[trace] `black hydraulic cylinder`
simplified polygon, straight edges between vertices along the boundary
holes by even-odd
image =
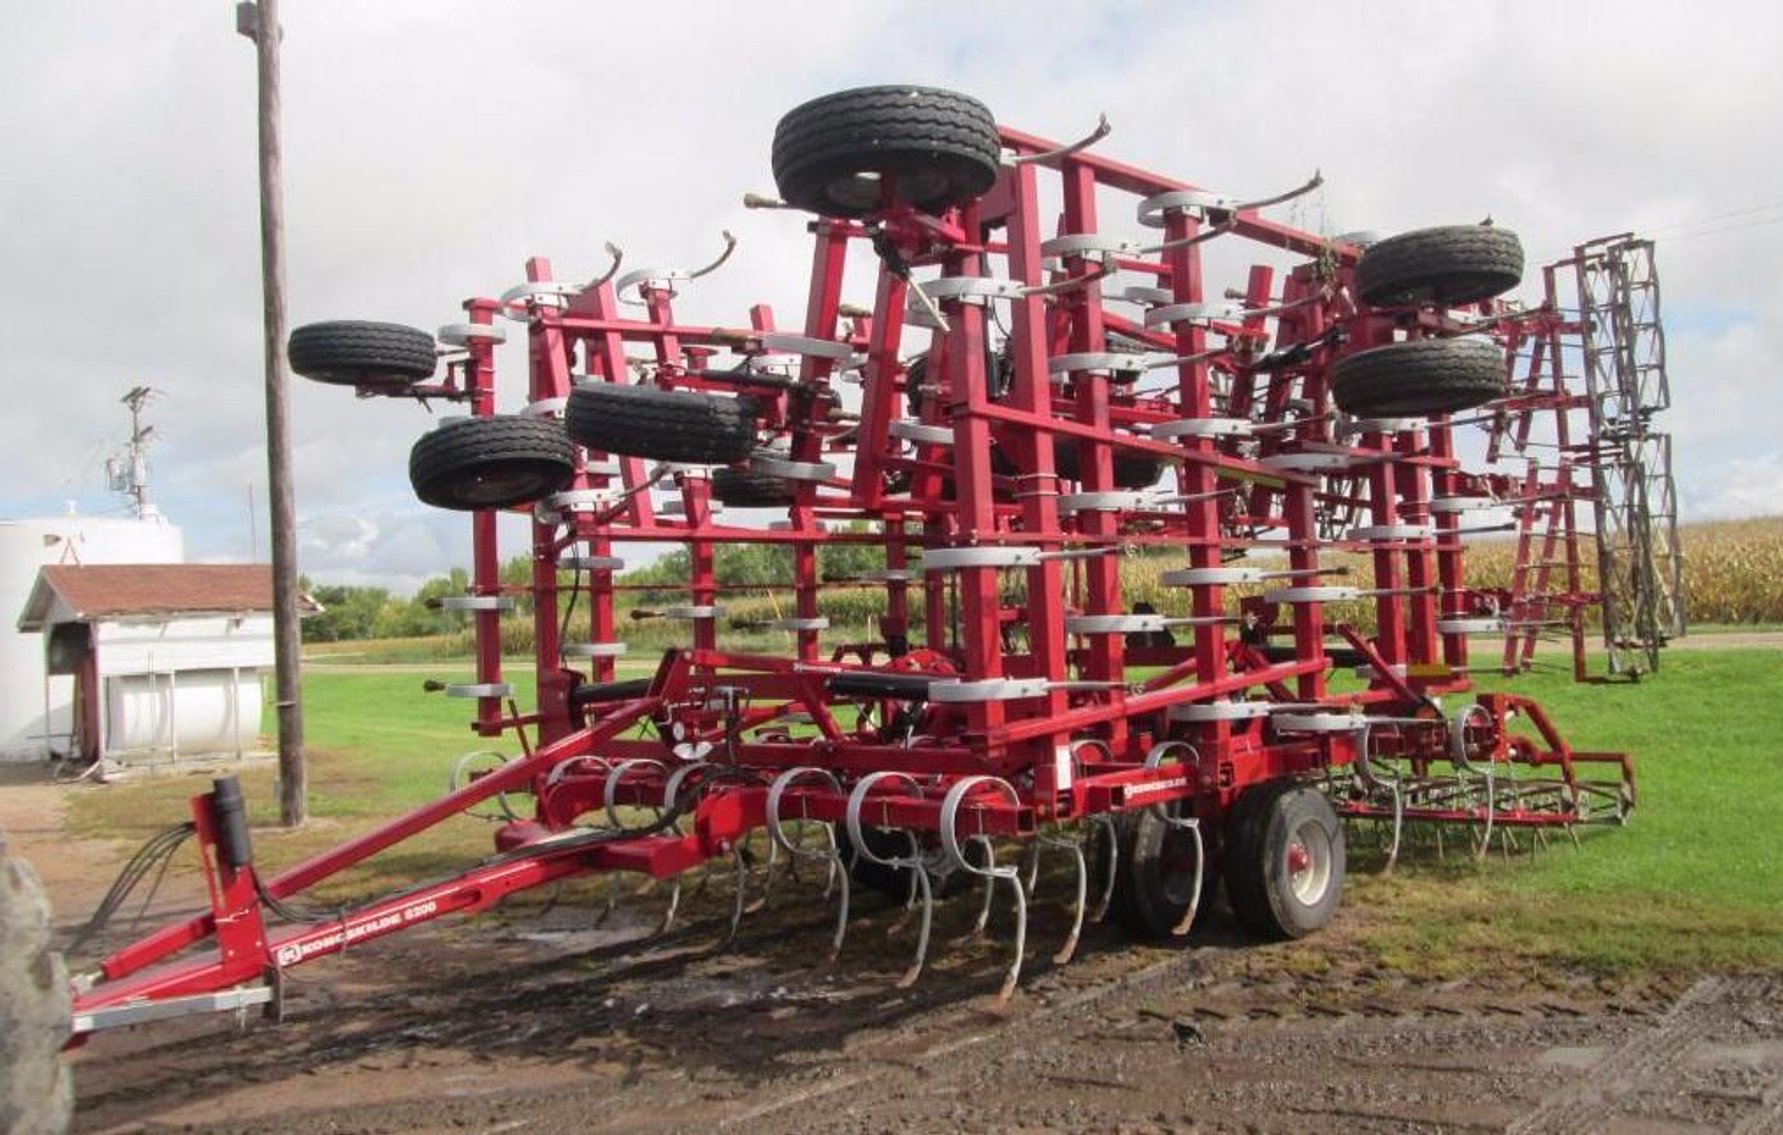
[[[213,779],[212,812],[217,833],[219,853],[223,861],[234,870],[251,865],[253,857],[245,801],[237,778],[231,777]]]

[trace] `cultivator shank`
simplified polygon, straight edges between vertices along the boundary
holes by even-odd
[[[442,914],[479,910],[517,890],[596,871],[669,880],[716,861],[735,884],[731,928],[800,863],[818,867],[838,908],[831,949],[841,951],[861,887],[894,892],[920,920],[908,982],[923,968],[934,901],[961,878],[1009,896],[1016,922],[1006,994],[1019,976],[1038,857],[1062,856],[1074,869],[1069,959],[1085,919],[1107,910],[1137,934],[1183,935],[1217,879],[1242,922],[1264,937],[1301,936],[1330,920],[1347,863],[1342,815],[1390,828],[1389,865],[1409,822],[1461,824],[1481,853],[1507,832],[1622,818],[1635,796],[1626,756],[1573,751],[1536,704],[1503,694],[1470,695],[1477,635],[1506,635],[1506,665],[1528,659],[1520,634],[1549,618],[1556,542],[1566,542],[1583,481],[1526,464],[1527,420],[1574,404],[1539,361],[1563,320],[1499,299],[1523,274],[1516,236],[1488,225],[1421,230],[1366,246],[1270,220],[1263,211],[1319,186],[1231,197],[1104,158],[1093,136],[1070,146],[997,126],[979,103],[950,92],[872,87],[817,100],[787,115],[774,141],[780,207],[808,211],[812,244],[807,309],[793,332],[764,303],[727,322],[687,321],[680,308],[732,253],[698,270],[611,267],[591,283],[564,282],[538,257],[515,288],[466,302],[466,321],[442,329],[444,377],[414,384],[368,356],[311,376],[466,407],[416,444],[410,474],[422,500],[473,514],[473,586],[447,604],[470,613],[477,632],[477,679],[444,692],[474,700],[478,734],[516,734],[525,755],[476,775],[439,802],[264,883],[228,855],[214,862],[213,911],[111,956],[86,1008],[223,989]],[[308,925],[266,926],[264,916],[312,885],[448,817],[498,805],[497,855],[459,876]],[[1535,572],[1505,594],[1469,587],[1469,538],[1508,500]],[[665,542],[686,548],[688,571],[672,604],[633,606],[627,553]],[[531,606],[538,705],[522,713],[502,664],[501,620],[520,601]],[[644,618],[686,625],[649,675],[620,679],[627,627]],[[518,591],[501,583],[500,510],[530,519],[532,580]],[[785,579],[727,579],[719,551],[738,544],[782,549]],[[512,394],[503,340],[526,338],[523,406],[497,412]],[[884,556],[839,578],[824,563],[837,549],[866,547]],[[1457,437],[1469,421],[1495,430],[1484,464]],[[168,963],[175,951],[214,936],[222,956]],[[310,341],[345,342],[354,323],[303,328]],[[198,832],[213,847],[212,797],[199,798]]]

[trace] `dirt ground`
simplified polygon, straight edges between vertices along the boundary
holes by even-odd
[[[1295,948],[1246,946],[1217,914],[1180,950],[1131,946],[1113,928],[1093,927],[1071,965],[1048,962],[1064,933],[1063,887],[1041,883],[1022,988],[1007,1006],[993,1000],[1009,952],[1006,914],[983,942],[965,941],[975,903],[959,898],[939,908],[930,972],[909,992],[893,987],[914,940],[910,927],[888,936],[900,911],[880,898],[860,898],[840,965],[820,965],[833,912],[813,877],[780,891],[728,949],[719,950],[727,901],[722,878],[690,903],[687,922],[664,937],[648,937],[665,896],[644,895],[596,927],[597,893],[401,934],[293,971],[284,1023],[207,1017],[104,1033],[75,1053],[79,1132],[861,1132],[1140,1133],[1245,1131],[1783,1132],[1783,976],[1611,982],[1566,975],[1423,982],[1380,968],[1356,940],[1364,912],[1347,912],[1318,942],[1335,967],[1312,977]],[[0,823],[46,878],[68,924],[96,903],[119,861],[110,844],[71,844],[61,832],[62,788],[10,785],[0,792]],[[158,906],[175,911],[194,897],[187,877]]]

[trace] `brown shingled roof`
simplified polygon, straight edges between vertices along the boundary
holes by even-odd
[[[273,604],[271,567],[265,564],[109,564],[101,565],[44,565],[20,620],[21,630],[37,629],[49,615],[52,598],[59,599],[81,621],[178,614],[252,612],[271,611]]]

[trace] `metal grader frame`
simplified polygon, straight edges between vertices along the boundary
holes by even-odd
[[[473,510],[474,586],[448,605],[473,613],[477,680],[446,692],[475,700],[478,734],[514,737],[523,754],[473,777],[440,800],[298,866],[260,877],[228,788],[193,800],[212,908],[115,952],[79,984],[76,1029],[268,999],[288,967],[443,915],[481,910],[517,891],[594,871],[671,879],[716,859],[736,869],[734,926],[763,877],[741,854],[752,833],[768,832],[770,857],[824,862],[840,899],[834,947],[848,932],[849,880],[879,866],[923,909],[911,980],[922,966],[935,881],[957,872],[1006,885],[1019,911],[1010,990],[1022,965],[1030,871],[1011,845],[1060,847],[1076,866],[1071,946],[1096,897],[1142,931],[1186,933],[1205,881],[1219,877],[1266,934],[1300,934],[1329,917],[1344,868],[1342,829],[1322,825],[1325,811],[1384,822],[1444,821],[1467,825],[1482,852],[1496,832],[1622,819],[1635,794],[1627,755],[1573,750],[1538,704],[1511,694],[1470,694],[1475,634],[1511,632],[1504,663],[1525,663],[1526,631],[1566,603],[1566,628],[1590,597],[1541,566],[1576,537],[1572,507],[1593,492],[1583,477],[1523,465],[1533,420],[1578,409],[1556,344],[1581,326],[1548,303],[1364,303],[1353,282],[1367,243],[1304,232],[1263,215],[1282,199],[1231,198],[1101,156],[1098,133],[1071,146],[1001,127],[994,185],[939,208],[904,204],[889,175],[879,202],[815,220],[804,322],[785,331],[765,304],[735,323],[687,322],[679,306],[704,272],[651,268],[566,283],[535,257],[520,287],[465,303],[467,321],[442,329],[443,377],[360,383],[364,392],[453,401],[495,420],[498,344],[516,327],[528,342],[525,419],[557,423],[583,391],[627,382],[714,399],[747,398],[756,448],[731,470],[784,487],[785,503],[739,520],[716,499],[714,466],[579,447],[555,490],[520,507],[530,516],[537,707],[521,712],[502,666],[500,620],[516,599],[501,583],[496,509]],[[1388,344],[1467,336],[1502,351],[1503,395],[1476,414],[1354,418],[1337,410],[1328,379],[1341,359]],[[518,798],[531,806],[498,829],[495,855],[457,875],[310,922],[287,905],[312,886],[452,816]],[[690,626],[647,679],[620,682],[623,549],[665,541],[689,549],[685,601],[659,613]],[[731,542],[789,547],[794,569],[784,655],[727,650],[715,549]],[[1524,560],[1512,595],[1470,590],[1465,539],[1485,508],[1515,506]],[[838,586],[884,590],[877,632],[842,641],[823,615],[821,594]],[[1122,572],[1167,551],[1181,558],[1162,578],[1182,601],[1128,609]],[[820,577],[818,549],[846,541],[884,546],[886,567],[847,581]],[[1489,423],[1492,465],[1466,469],[1455,440],[1460,419]],[[1210,279],[1203,258],[1215,242],[1258,254],[1234,281]],[[1162,462],[1163,483],[1122,484],[1122,463]],[[589,612],[587,640],[560,638],[571,597]],[[1255,910],[1283,897],[1306,906],[1299,922]]]

